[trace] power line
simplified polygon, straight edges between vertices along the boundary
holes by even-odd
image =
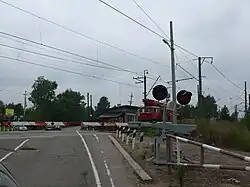
[[[131,84],[130,84],[122,82],[109,79],[105,78],[92,75],[86,74],[81,73],[73,71],[60,68],[46,65],[38,63],[36,63],[24,60],[19,59],[6,56],[4,56],[0,55],[0,59],[1,58],[17,61],[27,64],[38,66],[51,69],[55,70],[69,73],[73,74],[87,77],[97,79],[106,81],[116,83],[125,85],[133,87],[139,87]]]
[[[99,1],[115,11],[119,13],[130,20],[139,25],[150,32],[154,34],[162,39],[164,39],[169,42],[169,40],[165,38],[165,37],[154,31],[148,27],[138,21],[124,13],[111,5],[107,3],[102,0],[97,0]],[[197,57],[199,56],[193,53],[181,46],[175,43],[174,45],[177,47],[178,47],[184,51],[196,57]],[[0,0],[1,1],[3,0]]]
[[[233,85],[241,90],[245,90],[243,89],[236,84],[226,76],[215,66],[213,65],[215,64],[211,64],[216,71],[220,74]]]
[[[15,92],[7,89],[1,88],[0,87],[0,91],[4,91],[13,93],[14,94],[21,95],[25,95],[23,93],[19,92]]]
[[[0,0],[0,2],[1,2],[7,5],[33,16],[37,18],[45,21],[49,23],[57,26],[74,33],[80,35],[84,37],[102,44],[118,50],[126,53],[139,58],[158,64],[165,65],[154,61],[153,61],[144,57],[137,55],[125,50],[114,46],[107,43],[103,42],[79,32],[57,23],[42,17],[23,9],[16,6],[12,4],[6,2],[2,0]],[[135,23],[146,29],[157,36],[161,38],[165,38],[163,36],[146,26],[138,21],[119,10],[113,6],[109,4],[104,1],[100,0],[99,1],[117,12],[129,19]],[[217,68],[213,65],[214,68],[225,78],[232,84],[238,88],[242,90],[244,90],[238,86],[234,83],[228,78]],[[184,51],[196,57],[198,57],[199,56],[193,53],[181,46],[177,44],[173,44],[178,47]],[[157,25],[148,14],[144,11],[140,5],[133,0],[150,19]]]
[[[157,36],[161,38],[165,38],[163,36],[156,32],[151,29],[145,25],[141,23],[133,18],[124,13],[113,6],[109,4],[104,1],[100,0],[97,1],[99,1],[107,6],[112,9],[124,16],[130,20],[134,22],[144,28]]]
[[[99,1],[112,9],[129,19],[135,23],[136,23],[149,31],[157,36],[161,38],[165,38],[163,36],[158,33],[154,31],[148,27],[144,25],[138,21],[129,16],[116,8],[113,6],[107,3],[102,0],[97,0]],[[242,90],[244,90],[238,86],[234,83],[219,70],[213,65],[214,68],[225,78],[232,84],[238,88]],[[184,51],[196,57],[197,57],[199,56],[193,53],[181,46],[177,44],[173,44],[178,47]],[[147,16],[152,20],[152,18],[140,7],[138,3],[136,3]],[[170,40],[164,39],[168,41]],[[136,2],[134,0],[132,1]],[[154,20],[153,22],[155,23]]]
[[[162,33],[163,34],[168,38],[170,37],[162,30],[164,29],[161,29],[161,28],[150,16],[135,0],[132,0],[143,13],[150,19],[153,23]]]
[[[55,47],[48,45],[47,45],[43,43],[39,43],[35,41],[21,37],[7,33],[3,32],[0,31],[0,34],[6,35],[11,37],[26,41],[34,44],[38,45],[54,50],[64,53],[68,54],[85,59],[99,63],[112,67],[114,68],[108,68],[111,69],[119,71],[122,71],[130,73],[141,76],[141,73],[137,72],[127,69],[121,68],[121,67],[109,64],[109,63],[98,60],[93,59],[73,52],[67,51],[66,50]],[[149,79],[154,80],[157,78],[150,77],[148,76]]]
[[[0,42],[0,46],[3,46],[4,47],[13,49],[25,52],[37,55],[46,57],[55,59],[60,60],[66,61],[78,64],[90,66],[98,68],[109,69],[109,70],[124,71],[122,70],[113,68],[105,66],[101,66],[93,64],[80,62],[78,61],[67,59],[63,58],[50,55],[42,53],[40,53],[28,50],[15,47],[9,45],[1,44]]]
[[[117,66],[113,65],[110,64],[105,62],[93,59],[92,58],[77,54],[77,53],[72,52],[62,49],[41,43],[28,39],[14,35],[0,31],[0,34],[6,35],[11,37],[26,41],[27,42],[28,42],[38,45],[54,50],[65,53],[75,56],[92,61],[106,65],[117,69],[138,75],[142,75],[140,73],[132,71],[127,69],[121,68]]]
[[[166,65],[150,59],[144,57],[126,50],[115,46],[111,44],[101,41],[95,38],[94,38],[82,33],[70,28],[45,18],[33,13],[21,8],[9,3],[2,0],[0,0],[0,2],[5,4],[9,6],[25,13],[42,20],[58,27],[76,34],[89,39],[96,42],[107,46],[112,48],[130,55],[140,59],[145,60],[152,63],[169,67],[169,66]]]

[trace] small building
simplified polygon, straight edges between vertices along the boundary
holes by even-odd
[[[136,106],[125,105],[121,106],[118,106],[110,108],[104,111],[98,118],[99,121],[106,122],[120,122],[124,123],[133,122],[137,121],[137,114],[140,107]]]

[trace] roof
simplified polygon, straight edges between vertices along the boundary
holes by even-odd
[[[103,114],[98,117],[99,118],[115,118],[119,117],[124,113],[108,113],[110,114],[106,113],[108,114]]]
[[[114,110],[125,109],[132,109],[136,110],[140,108],[139,106],[124,105],[123,105],[122,106],[118,106],[106,109],[106,111],[105,112]]]

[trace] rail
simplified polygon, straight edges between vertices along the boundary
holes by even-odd
[[[204,150],[206,149],[221,153],[222,154],[235,158],[249,162],[250,162],[250,157],[229,151],[216,147],[205,144],[191,140],[170,134],[166,134],[167,140],[174,139],[176,140],[176,149],[177,159],[177,163],[174,163],[169,159],[167,164],[170,165],[179,165],[187,167],[194,167],[207,168],[222,169],[233,170],[250,171],[250,166],[239,166],[229,165],[209,164],[205,164],[204,161]],[[200,147],[200,163],[198,164],[185,163],[181,163],[180,154],[180,142],[184,142],[187,143]]]

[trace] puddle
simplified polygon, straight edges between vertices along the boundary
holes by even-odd
[[[31,150],[38,151],[38,149],[30,147],[23,147],[18,150]]]

